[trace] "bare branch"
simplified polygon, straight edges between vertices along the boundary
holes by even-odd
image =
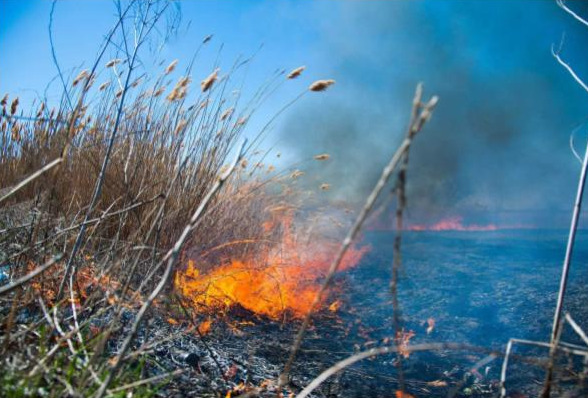
[[[565,313],[565,319],[570,325],[573,329],[583,341],[587,346],[588,344],[588,337],[583,330],[573,319],[569,313]]]
[[[552,46],[552,54],[558,62],[559,63],[567,70],[576,82],[587,92],[588,92],[588,85],[580,78],[569,64],[561,58],[559,54],[559,50],[557,51],[556,52]]]
[[[557,0],[556,2],[558,6],[568,13],[569,14],[578,21],[586,26],[588,26],[588,21],[584,19],[572,10],[566,5],[564,0]]]
[[[389,354],[398,352],[398,346],[387,346],[372,349],[358,353],[338,362],[323,372],[298,394],[295,398],[305,398],[317,388],[326,380],[333,375],[359,361],[379,355]],[[479,351],[479,348],[465,344],[453,343],[433,343],[431,344],[421,344],[403,348],[410,353],[426,351],[455,350],[474,350]],[[491,355],[498,356],[500,353],[491,353]]]

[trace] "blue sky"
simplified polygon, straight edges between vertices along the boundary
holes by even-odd
[[[569,132],[587,120],[588,94],[582,91],[550,55],[550,46],[566,34],[563,56],[588,80],[588,31],[550,1],[325,1],[181,1],[184,28],[173,38],[158,57],[187,61],[205,35],[215,34],[210,47],[203,53],[194,72],[196,82],[208,73],[222,43],[221,65],[229,66],[238,55],[251,55],[263,44],[248,73],[247,88],[253,90],[278,68],[290,69],[305,64],[308,69],[300,82],[285,86],[260,110],[253,129],[308,83],[319,78],[334,78],[338,82],[328,93],[305,97],[282,117],[267,142],[280,148],[287,162],[306,159],[314,153],[331,152],[333,161],[316,170],[309,166],[309,187],[328,181],[334,187],[327,198],[355,201],[364,196],[403,133],[415,84],[424,80],[426,92],[440,94],[441,102],[432,121],[415,145],[410,172],[410,216],[417,222],[458,214],[472,221],[565,226],[573,199],[579,166],[568,148]],[[51,1],[42,0],[0,0],[0,91],[31,99],[57,74],[52,62],[47,31]],[[69,71],[91,63],[103,35],[114,20],[114,5],[109,1],[88,0],[82,1],[57,1],[54,32],[57,52],[62,68]],[[584,2],[570,1],[569,5],[588,18],[588,8]],[[586,137],[586,125],[575,138],[582,146]]]

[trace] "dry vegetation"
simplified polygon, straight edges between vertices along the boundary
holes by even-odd
[[[119,387],[140,379],[140,369],[128,359],[139,356],[132,343],[143,321],[175,297],[169,292],[160,302],[156,298],[161,292],[172,290],[172,274],[186,259],[186,250],[200,253],[213,251],[209,258],[227,257],[248,258],[276,240],[281,229],[263,226],[271,216],[270,210],[283,202],[292,177],[286,172],[268,177],[267,167],[255,161],[257,147],[272,120],[258,133],[250,146],[236,145],[253,114],[278,86],[288,81],[283,71],[272,76],[247,102],[241,97],[237,76],[251,59],[240,59],[226,72],[217,67],[197,85],[192,82],[194,60],[179,74],[177,60],[159,67],[160,76],[150,77],[139,60],[156,31],[170,32],[178,21],[170,18],[170,3],[161,1],[133,2],[118,5],[119,19],[100,49],[94,66],[68,78],[62,74],[63,94],[59,105],[54,107],[41,99],[33,111],[22,111],[18,98],[3,97],[0,137],[0,258],[3,278],[11,282],[3,286],[0,307],[2,319],[0,344],[3,358],[0,395],[100,396],[133,390],[138,395],[155,393],[152,385]],[[97,329],[94,320],[108,319]],[[300,67],[289,78],[300,76]],[[115,54],[107,60],[104,54]]]
[[[311,264],[311,260],[301,260],[291,223],[297,195],[295,181],[305,173],[297,169],[276,172],[261,163],[267,154],[256,151],[275,118],[306,93],[326,91],[336,81],[329,79],[315,81],[273,116],[248,144],[238,145],[251,117],[281,84],[298,84],[305,67],[275,74],[247,101],[241,97],[237,76],[251,59],[239,59],[226,72],[216,64],[197,79],[193,71],[197,55],[180,74],[178,60],[158,65],[159,74],[152,77],[139,60],[156,32],[172,32],[178,21],[171,16],[168,1],[118,3],[119,18],[103,44],[92,67],[69,77],[60,72],[63,94],[58,106],[41,99],[31,111],[22,111],[18,98],[3,97],[0,131],[0,322],[0,396],[129,396],[156,396],[160,384],[183,373],[182,369],[145,379],[146,354],[168,339],[136,342],[150,320],[185,317],[194,327],[179,332],[205,334],[207,324],[197,325],[190,311],[223,310],[214,303],[230,304],[234,297],[212,301],[197,294],[210,294],[209,286],[184,289],[201,275],[237,263],[232,272],[243,273],[243,260],[264,265],[246,274],[270,276],[280,289],[291,281],[279,279],[293,270],[286,265],[277,272],[269,264],[278,250],[280,259]],[[248,387],[247,394],[256,395],[272,387],[279,393],[288,382],[291,369],[315,309],[321,304],[336,271],[361,257],[361,251],[353,251],[354,240],[389,178],[396,177],[398,233],[402,228],[408,155],[412,140],[430,118],[438,97],[422,102],[422,86],[418,86],[406,138],[395,153],[342,244],[312,246],[311,235],[306,236],[308,257],[320,258],[321,268],[311,269],[323,277],[322,284],[295,290],[296,298],[308,296],[303,310],[289,314],[304,320],[279,379]],[[398,373],[402,375],[402,357],[415,350],[477,349],[450,342],[410,347],[395,318],[396,338],[393,344],[357,354],[328,368],[299,395],[307,396],[327,378],[355,362],[381,354],[397,353]],[[396,295],[401,239],[396,239],[392,293]],[[575,350],[584,356],[586,351],[576,347],[560,348],[557,340],[550,345],[552,358],[556,350]],[[285,311],[273,307],[263,313],[274,319]],[[401,375],[397,397],[408,397]],[[329,161],[329,153],[317,154],[312,161]],[[220,377],[226,379],[226,371],[217,363]],[[207,36],[195,55],[212,39]],[[188,259],[199,258],[198,270]],[[318,189],[327,191],[331,186],[325,182]],[[185,284],[175,291],[173,281]],[[490,353],[487,362],[498,355]],[[191,297],[180,297],[189,290]]]

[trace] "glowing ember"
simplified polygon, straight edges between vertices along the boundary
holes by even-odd
[[[335,301],[329,305],[328,309],[332,312],[336,312],[340,307],[341,305],[341,301],[339,300],[337,300]]]
[[[405,332],[403,328],[402,330],[397,332],[395,339],[395,341],[398,346],[398,350],[399,354],[406,358],[410,357],[410,352],[409,348],[410,340],[416,335],[412,330]]]
[[[176,272],[175,283],[176,289],[196,306],[205,311],[223,311],[237,304],[255,313],[278,319],[286,313],[298,318],[304,316],[310,309],[320,287],[320,278],[325,276],[338,248],[338,244],[334,242],[322,242],[312,239],[305,239],[300,243],[292,231],[291,217],[280,221],[282,228],[281,241],[261,256],[262,260],[232,259],[226,263],[213,267],[210,271],[202,272],[196,261],[189,259],[186,270]],[[358,264],[368,247],[350,249],[344,258],[340,270],[348,269]]]
[[[211,329],[212,323],[210,320],[206,320],[202,322],[201,322],[199,326],[198,327],[198,331],[201,335],[205,335],[209,333]]]
[[[408,229],[414,231],[492,231],[499,230],[497,226],[493,224],[481,225],[473,224],[465,225],[461,222],[463,222],[463,218],[459,216],[454,217],[450,217],[440,221],[435,224],[431,225],[418,224],[410,226]]]

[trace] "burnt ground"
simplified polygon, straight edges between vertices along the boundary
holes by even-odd
[[[550,331],[554,297],[557,289],[562,250],[565,245],[565,231],[521,231],[468,234],[452,233],[439,234],[415,233],[405,235],[403,268],[399,295],[404,329],[415,333],[409,344],[436,342],[459,342],[503,352],[508,338],[513,337],[545,341]],[[286,316],[283,321],[270,320],[237,307],[225,314],[199,314],[193,324],[213,318],[211,331],[202,337],[194,330],[192,322],[180,316],[177,308],[172,311],[175,322],[167,320],[170,313],[160,305],[137,335],[132,350],[159,342],[148,348],[136,366],[141,368],[141,377],[146,378],[181,369],[183,374],[161,382],[157,391],[157,396],[216,397],[236,396],[254,387],[263,387],[259,392],[261,396],[275,396],[275,387],[271,381],[276,379],[284,365],[299,322]],[[388,233],[375,233],[364,237],[373,248],[360,266],[338,276],[333,294],[343,305],[334,313],[324,309],[315,316],[292,372],[292,379],[284,394],[297,393],[323,370],[358,351],[390,344],[394,335],[389,290],[392,236]],[[470,368],[486,355],[479,352],[443,351],[431,353],[414,353],[402,361],[407,392],[415,396],[497,396],[501,362],[500,357],[475,371]],[[395,355],[388,355],[362,361],[329,379],[316,393],[316,397],[394,397],[399,386]],[[515,348],[506,381],[510,397],[538,396],[544,378],[543,361],[547,351],[539,348]],[[576,267],[572,273],[566,307],[580,325],[587,325],[588,274],[584,268]],[[575,390],[583,366],[578,360],[562,356],[558,358],[557,392],[571,391],[577,396],[587,396],[586,386]],[[575,264],[588,261],[588,233],[581,232]],[[93,326],[100,330],[110,323],[110,314],[93,320]],[[29,323],[36,315],[21,309],[16,322]],[[113,339],[108,348],[109,355],[115,355],[124,333],[122,329],[119,339]],[[134,310],[127,309],[122,320],[128,330],[134,317]],[[582,343],[566,328],[563,339],[573,343]],[[430,318],[435,320],[433,329],[428,331]]]

